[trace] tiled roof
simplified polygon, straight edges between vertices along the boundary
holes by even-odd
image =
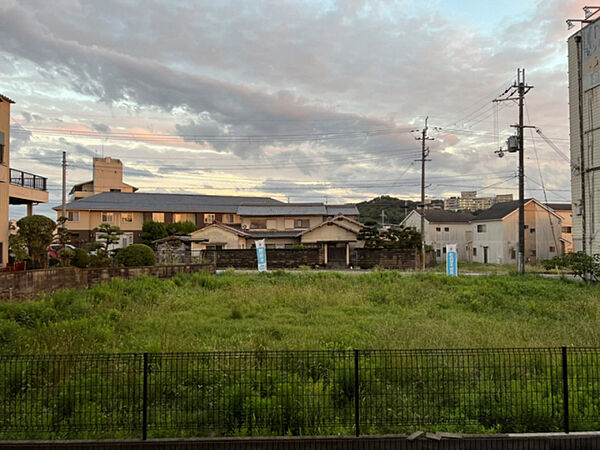
[[[214,212],[235,213],[241,203],[255,202],[265,204],[281,204],[281,202],[268,197],[220,196],[208,195],[152,193],[130,193],[106,192],[69,202],[66,206],[68,210],[129,211],[184,212]],[[59,206],[53,209],[59,210]]]
[[[15,102],[11,99],[1,94],[0,95],[0,102],[2,101],[6,101],[6,102],[14,104]]]
[[[326,205],[327,215],[332,216],[344,215],[357,216],[360,214],[355,204],[345,204],[343,205]]]
[[[572,209],[572,204],[570,203],[546,203],[545,205],[550,208],[556,211],[571,211]]]
[[[467,223],[471,221],[474,217],[472,214],[463,212],[456,212],[447,210],[435,209],[425,209],[424,214],[425,218],[430,222],[435,223]],[[419,210],[415,212],[420,213]]]
[[[252,238],[256,238],[260,239],[265,238],[294,238],[298,236],[302,231],[246,231],[250,236]]]
[[[519,200],[514,200],[514,201],[498,203],[487,209],[483,211],[478,215],[473,218],[473,222],[481,221],[502,219],[509,214],[518,209],[519,205]],[[526,205],[531,199],[525,199],[524,202]]]

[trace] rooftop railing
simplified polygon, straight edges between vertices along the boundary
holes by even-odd
[[[42,191],[47,191],[47,178],[43,177],[27,172],[10,168],[10,184],[24,187]]]

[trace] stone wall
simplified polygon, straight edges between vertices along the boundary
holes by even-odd
[[[206,270],[214,273],[214,267],[209,264],[184,264],[180,265],[154,266],[119,268],[101,268],[81,269],[73,267],[16,272],[0,273],[0,300],[6,300],[20,298],[29,298],[44,292],[48,293],[65,288],[74,288],[83,289],[104,281],[108,281],[113,278],[133,279],[145,275],[161,278],[169,278],[181,272],[190,273]]]
[[[320,264],[321,260],[319,249],[267,249],[267,269],[277,269],[296,268],[300,266],[314,266]],[[257,269],[257,257],[255,249],[226,250],[205,250],[201,252],[203,260],[213,264],[218,269],[225,269],[230,267],[238,269]]]
[[[378,267],[388,269],[409,270],[420,269],[421,257],[419,249],[386,249],[356,248],[352,260],[356,268],[367,269]],[[435,265],[435,253],[431,251],[427,253],[427,268]]]

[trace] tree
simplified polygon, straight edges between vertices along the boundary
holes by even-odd
[[[421,244],[421,234],[412,228],[398,227],[393,227],[387,230],[379,230],[375,224],[372,225],[365,225],[358,234],[358,239],[364,241],[366,248],[408,249],[420,248]]]
[[[138,266],[150,266],[156,264],[156,257],[153,250],[149,246],[142,244],[133,244],[120,250],[116,257],[117,262],[127,267]]]
[[[191,233],[197,230],[198,228],[193,222],[189,221],[182,222],[178,222],[167,225],[167,230],[170,235],[186,235]]]
[[[124,232],[117,226],[111,225],[106,223],[102,223],[102,224],[92,230],[97,234],[97,241],[101,242],[103,245],[102,249],[105,255],[109,255],[110,246],[115,244],[119,242],[119,238]]]
[[[48,246],[52,243],[54,238],[53,234],[56,228],[56,223],[51,219],[45,216],[39,215],[25,216],[17,222],[18,231],[16,236],[10,244],[14,246],[13,253],[18,256],[20,249],[26,252],[26,259],[30,259],[32,268],[43,268],[47,267]]]
[[[68,220],[67,217],[62,216],[57,219],[57,224],[56,231],[55,242],[60,244],[64,247],[71,242],[71,232],[67,228],[65,224]]]
[[[143,223],[141,236],[143,243],[155,249],[154,241],[161,239],[169,235],[166,228],[162,223],[150,220]]]

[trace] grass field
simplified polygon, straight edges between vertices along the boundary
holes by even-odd
[[[215,276],[205,273],[182,275],[165,281],[145,277],[132,281],[114,280],[86,290],[65,290],[24,303],[0,303],[0,351],[5,354],[228,350],[297,349],[510,347],[515,346],[600,345],[600,287],[558,279],[544,279],[532,275],[521,277],[507,275],[449,278],[440,274],[402,274],[384,271],[355,275],[306,271],[292,273],[279,271],[265,274],[238,274],[230,272]]]
[[[165,281],[143,277],[132,281],[114,280],[84,291],[66,290],[25,303],[0,303],[0,349],[3,354],[92,353],[134,352],[139,354],[85,357],[0,357],[0,430],[0,439],[37,438],[139,437],[142,375],[140,352],[150,352],[149,407],[150,437],[315,434],[353,434],[355,366],[361,371],[360,406],[364,433],[398,433],[419,429],[470,432],[558,431],[562,429],[562,388],[559,350],[484,352],[458,352],[441,360],[436,354],[386,359],[365,351],[357,364],[352,352],[324,352],[290,356],[261,350],[441,348],[489,347],[600,346],[600,288],[578,282],[529,276],[496,275],[452,278],[437,273],[405,274],[383,271],[354,275],[313,271],[277,272],[262,274],[206,274],[180,275]],[[577,375],[570,380],[573,430],[597,429],[600,405],[597,401],[598,352],[586,349],[571,353],[570,362],[577,364]],[[164,355],[158,352],[189,352],[202,350],[260,350],[250,354]]]

